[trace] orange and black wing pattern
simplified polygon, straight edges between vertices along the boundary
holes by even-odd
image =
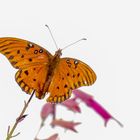
[[[1,53],[6,56],[14,68],[20,69],[21,68],[25,68],[32,65],[36,65],[42,63],[48,63],[52,57],[52,55],[46,50],[40,46],[32,42],[17,38],[6,37],[4,38],[0,38],[0,53]]]
[[[44,87],[47,77],[48,70],[48,66],[52,57],[52,55],[46,50],[40,46],[32,42],[17,38],[6,37],[4,38],[0,38],[0,53],[1,53],[6,56],[14,68],[19,69],[15,76],[15,78],[22,90],[29,94],[34,90],[36,91],[36,97],[40,99],[44,97],[45,95]]]
[[[96,75],[95,73],[88,65],[81,61],[73,58],[62,58],[58,63],[55,70],[54,71],[54,75],[53,75],[51,83],[49,87],[50,96],[49,97],[47,100],[49,102],[61,102],[69,98],[71,94],[72,90],[73,90],[82,86],[88,86],[93,84],[96,80]]]

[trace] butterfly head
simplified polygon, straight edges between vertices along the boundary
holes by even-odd
[[[55,53],[55,56],[60,57],[62,54],[62,49],[58,49]]]

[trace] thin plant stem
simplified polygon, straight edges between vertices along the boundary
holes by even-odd
[[[34,139],[35,140],[46,140],[44,139],[39,139],[37,138],[39,133],[41,132],[39,131],[43,128],[44,124],[44,120],[42,120],[40,126]],[[56,118],[56,104],[52,104],[53,108],[52,116],[52,120],[55,120]],[[51,126],[54,127],[54,125]]]
[[[52,119],[52,121],[56,119],[56,104],[51,105],[53,106]],[[53,128],[56,126],[52,125]]]
[[[38,140],[38,138],[37,138],[40,132],[40,131],[44,125],[41,121],[41,123],[40,126],[34,139],[34,140]]]
[[[51,119],[55,120],[56,118],[56,104],[53,104],[53,111],[52,115],[53,113],[53,118]]]
[[[10,127],[9,125],[8,130],[6,140],[10,140],[11,138],[15,137],[21,133],[17,133],[16,135],[13,135],[14,131],[16,128],[19,122],[27,116],[25,115],[24,114],[33,96],[35,92],[35,90],[34,90],[31,95],[26,104],[26,101],[24,101],[24,106],[20,114],[16,120],[14,125],[13,126],[11,130],[10,131]]]

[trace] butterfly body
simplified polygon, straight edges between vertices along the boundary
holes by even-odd
[[[52,78],[54,74],[54,70],[56,69],[57,65],[58,64],[60,60],[60,56],[62,55],[61,50],[60,48],[58,51],[56,51],[55,55],[54,55],[48,64],[48,73],[46,78],[45,89],[44,89],[46,94],[47,91],[48,93],[49,86],[51,82]]]
[[[40,99],[44,98],[44,97],[47,93],[51,93],[47,100],[49,102],[61,102],[69,98],[71,95],[72,90],[82,86],[87,86],[91,85],[95,82],[96,78],[96,74],[94,72],[88,65],[81,61],[74,58],[70,58],[68,57],[64,58],[60,58],[62,50],[58,49],[55,54],[56,55],[51,55],[47,50],[40,46],[34,43],[22,39],[9,37],[4,37],[6,38],[0,38],[0,53],[1,53],[6,56],[14,68],[18,69],[18,70],[15,76],[16,81],[22,89],[24,91],[29,94],[34,90],[36,91],[36,97]]]

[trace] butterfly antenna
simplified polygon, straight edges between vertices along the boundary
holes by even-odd
[[[57,43],[56,42],[54,38],[50,29],[48,25],[45,25],[48,29],[52,38],[57,49],[58,49]]]
[[[86,38],[82,38],[82,39],[76,41],[66,46],[61,50],[63,50],[79,42],[83,40],[88,40]]]

